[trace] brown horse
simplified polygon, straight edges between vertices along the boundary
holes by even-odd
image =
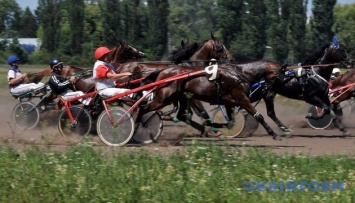
[[[234,61],[233,57],[226,47],[224,45],[219,38],[215,37],[211,32],[211,40],[206,40],[200,43],[195,42],[192,44],[185,44],[182,40],[181,47],[177,50],[173,51],[169,59],[176,64],[183,64],[189,66],[207,66],[211,61],[211,59],[215,59],[218,62],[230,62]]]
[[[186,46],[182,40],[181,45],[177,51],[173,51],[172,57],[168,58],[172,61],[159,61],[155,62],[149,61],[148,62],[142,61],[137,61],[125,63],[117,67],[116,71],[117,73],[124,72],[130,72],[137,73],[137,77],[141,77],[143,78],[155,71],[172,66],[174,64],[178,64],[183,62],[187,62],[186,60],[197,62],[200,64],[193,64],[194,66],[198,66],[205,65],[206,62],[210,62],[210,59],[223,60],[231,61],[233,60],[232,56],[226,48],[221,42],[218,38],[211,34],[211,39],[204,41],[200,43],[195,43],[191,46]]]
[[[28,73],[27,75],[27,79],[26,77],[25,83],[36,83],[41,82],[41,80],[45,77],[50,75],[51,71],[50,69],[46,69],[44,70],[39,72],[33,73]]]
[[[165,68],[174,67],[175,64],[183,63],[184,65],[193,66],[204,65],[209,63],[211,59],[215,59],[221,61],[233,61],[232,56],[227,49],[218,38],[211,33],[211,39],[203,41],[199,43],[196,42],[191,45],[189,43],[185,44],[183,40],[181,42],[181,46],[176,50],[174,50],[169,58],[170,61],[149,62],[139,61],[125,63],[120,66],[116,69],[116,72],[126,72],[126,71],[134,73],[133,79],[143,78],[145,77],[154,71],[163,69]],[[209,116],[207,112],[200,101],[193,99],[191,104],[192,107],[199,116],[205,119],[209,119]],[[163,115],[170,115],[178,110],[177,100],[174,104],[174,109],[170,111],[164,113]],[[169,120],[173,119],[169,116],[167,116],[162,118]]]
[[[341,102],[355,96],[355,70],[350,70],[339,76],[334,79],[331,83],[330,87],[332,90],[336,90],[338,88],[343,88],[341,91],[336,93],[337,94],[335,99],[334,99],[332,103],[336,105],[337,105]]]
[[[192,121],[190,116],[192,113],[189,107],[189,100],[186,100],[185,93],[189,93],[192,98],[212,104],[222,104],[231,109],[236,106],[241,106],[256,119],[275,140],[281,139],[269,126],[264,120],[262,115],[255,109],[249,99],[249,88],[251,84],[264,79],[270,84],[282,67],[278,63],[267,61],[256,62],[238,65],[227,63],[219,65],[219,76],[216,80],[210,81],[204,74],[177,80],[157,86],[155,91],[156,97],[152,102],[142,107],[137,117],[137,127],[138,127],[142,116],[147,112],[157,110],[166,106],[178,100],[180,104],[180,109],[177,116],[178,119],[187,123],[205,135],[204,126]],[[201,68],[182,66],[177,66],[159,71],[154,72],[143,80],[142,85],[157,81],[186,72],[191,72],[201,70]],[[188,116],[182,109],[190,111]],[[231,119],[231,112],[228,112]],[[232,119],[231,124],[235,124]],[[215,127],[221,127],[216,124]]]

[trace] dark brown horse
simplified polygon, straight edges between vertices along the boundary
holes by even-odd
[[[269,126],[264,120],[262,115],[254,108],[249,99],[249,90],[250,85],[263,79],[270,83],[276,76],[282,67],[278,63],[267,61],[260,61],[251,63],[238,65],[229,63],[220,64],[219,67],[220,72],[219,77],[215,80],[210,81],[204,74],[173,81],[162,85],[159,85],[155,91],[156,97],[152,102],[142,107],[137,117],[137,128],[141,118],[146,112],[157,110],[166,106],[178,100],[180,104],[180,109],[177,116],[178,119],[187,123],[198,130],[203,134],[205,134],[204,126],[191,120],[184,110],[190,111],[189,115],[193,114],[189,107],[189,100],[187,100],[185,94],[187,93],[195,99],[213,104],[222,104],[231,109],[237,106],[241,106],[257,120],[273,138],[277,140],[281,139]],[[186,72],[191,72],[203,69],[204,68],[181,66],[177,66],[159,71],[154,72],[143,80],[142,85],[157,81]],[[228,113],[231,119],[231,112]],[[217,125],[214,127],[222,127]],[[232,124],[235,122],[231,120]]]
[[[349,134],[339,120],[331,107],[328,94],[329,92],[329,87],[328,83],[334,67],[336,65],[342,64],[347,61],[348,54],[345,48],[334,37],[333,42],[317,48],[311,54],[307,55],[305,62],[301,64],[303,67],[308,69],[308,76],[304,78],[305,82],[302,84],[299,77],[294,76],[295,71],[291,71],[291,77],[287,71],[279,76],[282,76],[280,80],[276,80],[275,85],[268,91],[259,94],[259,98],[258,99],[262,97],[265,101],[267,109],[267,114],[276,122],[279,127],[285,131],[290,130],[280,122],[275,113],[273,100],[276,94],[276,93],[289,98],[306,101],[308,103],[321,108],[325,110],[325,114],[320,116],[314,115],[308,115],[307,118],[314,119],[320,119],[326,114],[330,114],[334,120],[337,127],[342,131],[344,135],[349,135]],[[318,68],[317,65],[321,65]]]

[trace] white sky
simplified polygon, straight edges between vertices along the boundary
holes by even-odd
[[[27,8],[25,7],[27,6],[33,11],[35,10],[38,4],[38,0],[16,0],[16,1],[20,6],[23,9]],[[342,4],[348,4],[355,3],[355,0],[337,0],[337,3]],[[309,0],[309,8],[312,2],[312,0]]]

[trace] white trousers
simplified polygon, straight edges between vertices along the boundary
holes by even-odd
[[[67,100],[71,98],[78,97],[83,95],[85,94],[81,91],[76,91],[74,92],[68,92],[64,93],[61,95],[64,100]],[[83,98],[78,100],[80,101],[80,102],[85,105],[89,105],[91,100],[91,98]]]
[[[111,97],[117,94],[119,94],[127,91],[130,89],[120,88],[107,88],[99,91],[99,95],[103,97]],[[154,95],[152,92],[146,99],[149,101],[153,100],[154,99]],[[147,91],[143,91],[143,96],[144,96],[148,93]],[[132,98],[133,96],[133,94],[129,94],[128,97]]]
[[[44,84],[39,82],[38,84],[35,83],[21,84],[18,86],[14,88],[12,88],[11,87],[10,92],[13,94],[17,95],[25,93],[36,90],[39,90],[43,88],[44,86]]]

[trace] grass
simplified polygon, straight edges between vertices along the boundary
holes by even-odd
[[[3,146],[0,156],[0,176],[1,180],[0,189],[0,201],[15,202],[355,202],[355,162],[354,157],[346,156],[329,156],[315,157],[304,155],[275,155],[266,149],[251,149],[246,153],[242,153],[235,148],[208,145],[196,144],[186,147],[186,151],[168,156],[150,153],[142,148],[139,152],[111,151],[98,151],[90,147],[82,146],[73,147],[65,152],[44,151],[34,147],[20,153],[9,147]],[[247,192],[242,181],[304,181],[345,181],[345,191],[323,192],[300,191],[294,192],[261,192],[255,191]]]

